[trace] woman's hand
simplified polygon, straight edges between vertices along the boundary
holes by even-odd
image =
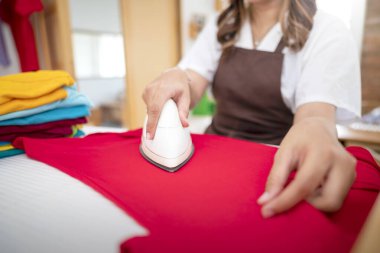
[[[143,99],[147,106],[148,121],[146,126],[148,139],[153,139],[160,113],[165,102],[171,98],[177,103],[177,105],[181,122],[184,127],[188,127],[187,117],[189,112],[190,102],[191,101],[190,94],[189,79],[187,75],[184,71],[177,68],[170,69],[162,74],[146,87],[143,94]]]
[[[268,178],[265,193],[258,199],[258,203],[262,206],[262,213],[263,217],[267,218],[279,213],[286,211],[301,201],[305,199],[315,207],[323,211],[331,212],[336,211],[340,208],[355,178],[355,173],[356,159],[347,152],[337,139],[335,123],[335,108],[330,105],[321,103],[313,103],[305,106],[296,112],[295,123],[283,140],[275,156],[274,164]],[[297,169],[297,173],[295,179],[285,187],[290,171]]]
[[[148,84],[143,93],[143,99],[147,106],[148,121],[147,122],[147,139],[153,139],[161,111],[166,101],[172,99],[176,102],[178,109],[181,122],[184,128],[189,125],[187,119],[190,107],[198,102],[207,86],[208,81],[196,72],[191,70],[183,70],[179,68],[173,68],[166,71],[149,84]]]

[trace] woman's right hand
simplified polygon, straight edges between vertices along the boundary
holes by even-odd
[[[148,84],[143,93],[143,99],[147,106],[148,121],[146,127],[147,135],[147,139],[153,139],[161,111],[166,101],[172,99],[176,102],[178,109],[181,122],[184,128],[189,125],[187,119],[189,112],[191,102],[190,77],[185,71],[178,68],[174,68],[166,71],[149,84]]]

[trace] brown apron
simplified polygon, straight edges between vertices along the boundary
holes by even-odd
[[[222,135],[240,139],[245,139],[263,143],[274,144],[279,144],[288,131],[293,122],[293,114],[284,103],[281,93],[281,78],[283,59],[282,49],[285,47],[282,39],[274,52],[270,52],[239,48],[237,47],[232,48],[231,53],[225,58],[221,60],[215,75],[212,87],[213,93],[216,100],[216,113],[213,118],[211,125],[207,128],[206,133]]]

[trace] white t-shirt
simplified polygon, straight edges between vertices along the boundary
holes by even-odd
[[[337,109],[337,122],[351,120],[361,115],[361,82],[358,52],[351,34],[343,22],[337,18],[322,11],[318,10],[314,18],[314,24],[307,41],[303,48],[298,52],[294,52],[287,48],[283,48],[284,58],[281,80],[281,91],[284,102],[294,114],[299,105],[311,102],[324,102],[334,105]],[[207,24],[197,39],[194,45],[189,52],[180,62],[178,66],[183,69],[190,69],[198,73],[212,83],[221,55],[221,46],[216,37],[217,31],[217,16],[214,16]],[[260,43],[257,50],[274,52],[282,36],[281,27],[279,23],[270,30]],[[235,46],[247,49],[253,49],[251,28],[248,17],[244,22]]]

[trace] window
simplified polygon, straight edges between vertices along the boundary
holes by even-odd
[[[88,32],[84,31],[73,31],[74,63],[77,77],[82,79],[85,78],[119,78],[125,76],[125,70],[124,53],[123,38],[121,34]]]

